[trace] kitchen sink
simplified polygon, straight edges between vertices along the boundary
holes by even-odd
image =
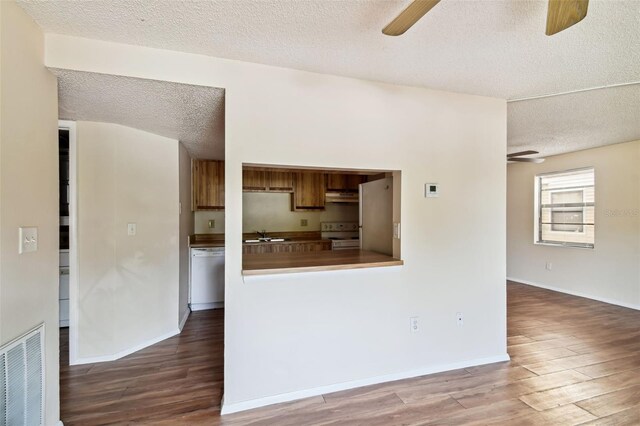
[[[244,243],[252,243],[271,242],[282,242],[289,241],[289,239],[285,238],[267,237],[266,238],[248,239],[243,240]]]

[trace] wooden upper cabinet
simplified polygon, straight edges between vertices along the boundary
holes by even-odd
[[[243,191],[256,192],[282,192],[289,193],[293,192],[293,173],[284,171],[260,170],[248,168],[243,168]]]
[[[294,180],[292,172],[271,171],[267,173],[268,179],[268,190],[272,192],[293,192],[294,188],[293,180]]]
[[[243,169],[243,191],[266,191],[268,186],[267,185],[267,176],[268,172],[257,170],[247,169]]]
[[[366,182],[366,176],[353,174],[338,174],[328,173],[327,176],[327,191],[334,192],[357,192],[360,184]]]
[[[225,169],[223,161],[203,160],[193,160],[192,165],[192,188],[193,194],[192,196],[193,210],[224,210],[225,186]]]
[[[324,173],[304,172],[294,173],[294,193],[292,199],[293,211],[317,210],[321,210],[325,208],[325,193],[326,185]]]

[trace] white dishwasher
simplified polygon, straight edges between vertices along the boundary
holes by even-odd
[[[224,308],[224,247],[218,247],[214,248],[191,248],[190,275],[190,290],[189,299],[190,307],[192,311],[220,308]]]

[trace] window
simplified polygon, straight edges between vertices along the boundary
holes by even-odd
[[[584,217],[584,209],[581,207],[551,207],[551,230],[563,232],[584,232],[584,227],[583,223]],[[551,205],[564,205],[569,204],[584,203],[584,189],[578,190],[566,190],[550,191]]]
[[[535,243],[576,247],[593,248],[595,240],[595,176],[593,168],[545,174],[536,176],[536,204]]]

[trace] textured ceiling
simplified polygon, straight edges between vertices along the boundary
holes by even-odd
[[[21,0],[20,4],[46,32],[50,32],[154,47],[325,73],[509,99],[640,80],[640,0],[591,0],[587,16],[581,23],[553,37],[545,36],[546,1],[532,0],[443,0],[402,37],[387,37],[380,30],[408,4],[408,0],[243,0],[177,1],[173,0],[49,1]]]
[[[640,84],[571,94],[561,96],[508,103],[508,129],[509,153],[531,149],[537,150],[544,155],[551,155],[591,148],[604,145],[631,141],[640,139]]]
[[[582,22],[552,37],[544,35],[547,0],[444,0],[401,37],[382,36],[381,29],[408,4],[410,0],[232,0],[190,1],[158,0],[48,1],[18,0],[19,4],[48,32],[147,46],[351,77],[511,99],[640,81],[640,0],[590,0],[588,15]],[[608,89],[587,95],[571,95],[509,104],[509,146],[531,146],[546,154],[584,149],[598,142],[602,144],[617,142],[623,137],[640,138],[635,120],[628,112],[637,110],[640,101],[631,88],[623,103],[607,93]],[[586,99],[590,102],[605,102],[592,105],[571,99]],[[595,110],[605,110],[604,116],[593,117]]]
[[[108,122],[135,128],[159,135],[179,140],[184,144],[192,157],[203,159],[224,159],[224,90],[215,88],[92,73],[55,69],[50,70],[58,77],[59,93],[59,118],[77,121],[87,121]]]

